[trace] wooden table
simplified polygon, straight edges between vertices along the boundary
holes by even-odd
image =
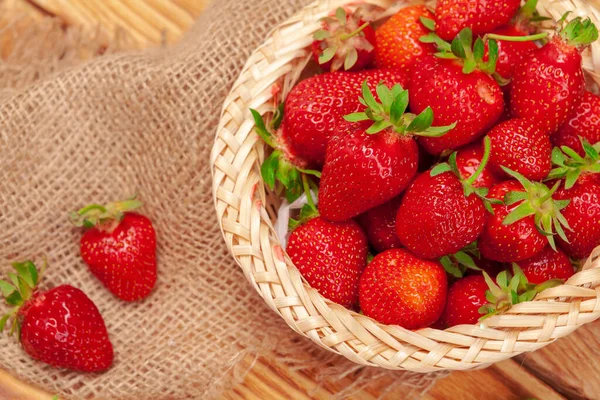
[[[540,400],[569,399],[600,399],[600,321],[584,327],[564,339],[533,353],[500,363],[483,370],[454,373],[436,383],[424,398],[430,400],[459,399],[472,399],[495,400],[536,398]],[[132,33],[134,47],[143,47],[163,40],[174,41],[190,26],[209,0],[152,0],[154,7],[148,7],[144,0],[124,3],[89,0],[4,0],[3,7],[13,13],[26,14],[30,20],[23,23],[33,23],[50,15],[60,18],[69,24],[96,27],[99,23],[108,41],[120,28]],[[223,395],[222,399],[233,400],[246,399],[253,400],[276,399],[327,399],[352,382],[352,377],[319,387],[315,380],[314,371],[300,372],[292,370],[285,365],[271,362],[265,358],[260,358],[254,365],[242,383]],[[0,369],[0,399],[50,400],[51,396],[38,389],[25,385]],[[358,399],[377,399],[386,387],[383,382],[381,387],[360,391],[352,397]],[[0,36],[0,43],[4,49],[10,49],[10,43],[3,42]],[[144,19],[144,15],[153,15],[152,24]],[[102,9],[102,18],[98,17],[98,9]],[[6,13],[0,17],[10,17],[10,12]],[[243,360],[250,366],[251,360]],[[107,17],[114,14],[114,20]],[[160,10],[155,7],[161,3]]]

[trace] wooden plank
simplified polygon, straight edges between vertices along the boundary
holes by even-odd
[[[545,383],[537,378],[513,360],[508,360],[481,370],[465,372],[455,372],[437,382],[435,386],[426,394],[423,400],[446,400],[450,398],[454,400],[469,400],[473,399],[498,400],[520,399],[533,398],[547,400],[564,400],[564,398]]]
[[[600,395],[600,379],[598,375],[600,368],[600,320],[582,327],[568,336],[558,340],[554,343],[535,352],[520,356],[517,358],[527,370],[570,399],[598,399]]]

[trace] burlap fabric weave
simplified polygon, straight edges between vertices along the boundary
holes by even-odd
[[[250,52],[265,38],[269,30],[304,5],[306,1],[219,0],[209,8],[182,42],[171,47],[135,53],[110,51],[92,60],[80,61],[99,51],[94,41],[71,30],[64,31],[55,24],[39,27],[18,39],[8,58],[0,64],[0,271],[4,277],[12,260],[47,257],[49,263],[44,288],[67,283],[83,289],[98,306],[105,319],[116,353],[114,368],[101,375],[89,375],[55,370],[28,357],[11,337],[0,336],[0,366],[21,379],[67,398],[152,399],[212,398],[244,376],[235,364],[250,353],[279,357],[296,368],[313,368],[323,381],[352,374],[356,383],[338,395],[348,397],[357,386],[389,384],[387,395],[397,398],[418,397],[438,376],[390,372],[360,367],[318,348],[294,333],[278,316],[269,310],[245,279],[227,251],[214,215],[208,161],[222,102]],[[130,304],[116,300],[89,272],[77,253],[80,232],[70,226],[66,213],[90,202],[104,202],[128,196],[137,192],[145,203],[143,211],[154,220],[158,235],[159,280],[155,292],[145,302]]]

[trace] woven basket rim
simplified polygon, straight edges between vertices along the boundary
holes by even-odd
[[[485,325],[461,325],[442,330],[427,328],[412,332],[399,326],[385,325],[327,300],[305,282],[282,248],[274,232],[271,218],[274,214],[271,198],[260,177],[259,167],[265,155],[264,145],[253,132],[254,123],[249,108],[255,108],[263,115],[273,111],[273,84],[278,83],[285,95],[299,77],[310,57],[309,47],[312,41],[312,35],[320,26],[319,19],[342,5],[348,6],[348,0],[326,0],[312,3],[275,28],[249,58],[224,103],[210,161],[213,179],[213,195],[219,223],[228,248],[248,280],[269,306],[283,318],[292,329],[324,348],[342,355],[359,364],[419,372],[474,369],[510,358],[524,352],[538,349],[600,317],[600,247],[596,248],[581,270],[561,286],[544,291],[532,301],[515,305],[507,313],[490,318]],[[540,0],[538,9],[556,20],[567,10],[577,15],[589,15],[600,28],[600,10],[579,0]],[[584,70],[600,85],[600,40],[596,42],[584,56]],[[362,1],[391,11],[420,1],[366,0]]]

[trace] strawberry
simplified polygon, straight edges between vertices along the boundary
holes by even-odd
[[[557,279],[566,280],[574,274],[574,269],[567,255],[559,249],[556,251],[549,246],[531,258],[519,262],[518,264],[529,282],[535,284],[540,284],[552,279]]]
[[[314,41],[312,45],[313,59],[326,71],[336,71],[342,68],[347,71],[358,71],[367,67],[372,61],[375,55],[375,32],[368,22],[362,21],[359,10],[354,13],[347,13],[345,9],[341,7],[336,10],[335,17],[327,17],[322,20],[323,28],[314,34]]]
[[[381,323],[399,325],[405,328],[414,330],[426,327],[434,323],[442,314],[446,300],[447,288],[447,279],[443,268],[438,262],[421,260],[403,249],[391,249],[377,255],[367,266],[360,280],[359,299],[361,310],[365,315],[373,318]]]
[[[94,303],[80,290],[69,285],[62,285],[47,291],[41,291],[37,288],[40,276],[34,264],[30,261],[12,264],[17,274],[9,273],[12,283],[0,280],[0,289],[12,311],[0,320],[0,332],[4,329],[8,321],[12,322],[11,333],[16,333],[25,351],[33,358],[58,368],[63,368],[85,372],[101,372],[111,367],[113,360],[113,348],[103,319]]]
[[[523,271],[515,263],[513,276],[509,271],[501,271],[494,281],[485,271],[482,275],[469,276],[459,280],[450,287],[447,300],[442,319],[445,325],[450,326],[465,324],[475,324],[489,317],[506,311],[516,304],[532,300],[537,294],[548,288],[554,287],[564,283],[559,280],[552,280],[546,281],[541,284],[533,284],[528,281]]]
[[[471,28],[475,35],[482,35],[508,23],[518,11],[520,4],[520,0],[505,0],[499,1],[477,0],[438,0],[436,4],[435,14],[436,18],[436,31],[439,36],[445,40],[450,40],[456,36],[459,32],[465,28]]]
[[[434,52],[435,48],[433,45],[418,41],[420,37],[426,35],[429,31],[423,24],[420,19],[422,17],[429,19],[433,19],[434,17],[431,11],[424,5],[416,5],[403,8],[397,13],[390,18],[376,30],[376,46],[375,57],[376,65],[381,68],[399,68],[404,70],[408,70],[426,54]]]
[[[580,175],[571,188],[566,181],[553,196],[556,200],[563,201],[567,201],[568,205],[561,211],[571,230],[565,231],[566,237],[558,239],[559,246],[564,250],[566,254],[575,259],[582,259],[588,257],[596,247],[600,245],[600,176],[591,174]]]
[[[351,114],[345,117],[350,123],[338,126],[337,135],[332,138],[329,143],[319,191],[319,210],[324,218],[334,221],[342,221],[352,218],[397,196],[406,188],[417,171],[418,151],[413,135],[441,136],[453,127],[431,127],[433,112],[428,108],[418,115],[404,113],[408,105],[408,92],[399,85],[395,85],[391,90],[383,84],[377,86],[377,93],[382,103],[376,101],[366,81],[363,85],[363,96],[361,100],[368,108],[363,112]]]
[[[598,38],[598,31],[590,19],[582,20],[579,16],[565,25],[567,14],[558,22],[559,28],[557,34],[544,46],[532,52],[532,54],[515,67],[510,96],[511,113],[513,117],[528,118],[535,121],[549,134],[556,131],[567,120],[581,100],[585,87],[585,83],[582,67],[581,51]]]
[[[505,204],[493,204],[494,215],[490,216],[483,232],[478,241],[478,246],[482,256],[491,260],[502,262],[520,261],[532,257],[544,249],[548,243],[555,249],[554,230],[561,237],[566,237],[562,226],[569,229],[561,211],[567,206],[567,202],[553,200],[552,196],[558,188],[558,184],[554,185],[551,189],[539,182],[532,182],[515,172],[503,167],[504,172],[517,180],[509,180],[493,187],[487,196],[499,200],[504,200]]]
[[[113,294],[125,301],[134,301],[146,298],[154,288],[157,277],[156,250],[156,235],[151,221],[146,217],[131,211],[143,206],[140,201],[133,199],[121,202],[111,203],[104,206],[96,204],[91,205],[71,214],[74,225],[87,228],[81,238],[80,245],[81,256],[92,272]]]
[[[443,324],[449,327],[457,325],[468,324],[476,324],[481,316],[479,310],[489,302],[486,299],[486,293],[488,286],[483,275],[472,275],[460,279],[450,286],[446,303],[442,318]]]
[[[481,142],[477,142],[460,148],[457,152],[456,163],[461,176],[468,180],[478,169],[484,154],[483,147]],[[495,176],[491,171],[488,164],[484,168],[472,184],[473,187],[478,188],[490,188],[495,184],[500,183],[500,179]]]
[[[290,235],[286,251],[295,265],[311,287],[316,289],[325,297],[332,301],[349,308],[353,308],[358,303],[358,287],[360,277],[367,263],[368,243],[366,235],[357,223],[351,220],[343,222],[330,222],[318,216],[314,216],[307,221],[297,226]]]
[[[272,141],[276,142],[271,146],[278,149],[289,159],[291,164],[302,168],[322,166],[325,160],[326,148],[328,141],[336,132],[336,127],[344,115],[358,111],[364,108],[359,101],[362,83],[368,79],[370,90],[375,90],[377,83],[382,82],[391,88],[395,83],[405,87],[408,79],[407,74],[400,70],[372,70],[358,73],[342,72],[320,74],[299,82],[291,91],[286,99],[283,122],[281,126],[281,130]]]
[[[557,147],[566,146],[574,150],[581,156],[585,156],[585,152],[580,141],[580,137],[593,144],[600,142],[600,97],[588,91],[585,91],[581,102],[575,109],[564,124],[551,137],[552,143]]]
[[[401,197],[395,197],[395,198],[383,204],[368,211],[360,217],[360,221],[366,232],[370,243],[374,249],[378,252],[401,247],[400,242],[396,234],[396,215],[400,205]]]
[[[492,49],[492,56],[488,62],[483,62],[484,46],[483,41],[478,37],[473,48],[473,39],[470,29],[464,29],[451,45],[436,38],[434,34],[423,37],[421,41],[435,42],[440,50],[436,55],[428,55],[414,68],[409,83],[411,112],[419,113],[430,106],[435,114],[435,125],[443,125],[455,122],[457,126],[442,137],[427,137],[418,139],[428,152],[437,155],[448,149],[454,149],[471,142],[484,133],[499,119],[504,109],[503,93],[498,84],[490,75],[494,73],[497,56],[497,45],[495,41],[488,42]]]
[[[454,254],[477,239],[483,230],[488,216],[483,198],[488,193],[486,188],[474,188],[473,183],[485,167],[490,152],[489,139],[486,139],[486,149],[484,158],[476,173],[467,179],[461,176],[456,164],[456,152],[450,158],[449,163],[440,164],[429,171],[418,176],[404,194],[396,219],[396,231],[402,245],[420,258],[433,259],[448,255]]]
[[[496,72],[503,78],[508,79],[512,78],[515,66],[519,64],[539,47],[530,39],[525,41],[514,41],[498,40],[498,61],[496,65]],[[514,25],[506,25],[498,28],[492,31],[490,37],[522,37],[529,35],[529,32],[523,30],[519,27]],[[483,60],[487,60],[489,56],[489,50],[486,45],[486,53]]]
[[[503,122],[494,127],[488,134],[492,144],[490,160],[490,168],[499,176],[506,176],[501,167],[503,166],[519,173],[531,180],[541,180],[547,176],[551,169],[551,152],[552,148],[549,137],[542,129],[538,128],[537,123],[530,120],[518,118]]]

